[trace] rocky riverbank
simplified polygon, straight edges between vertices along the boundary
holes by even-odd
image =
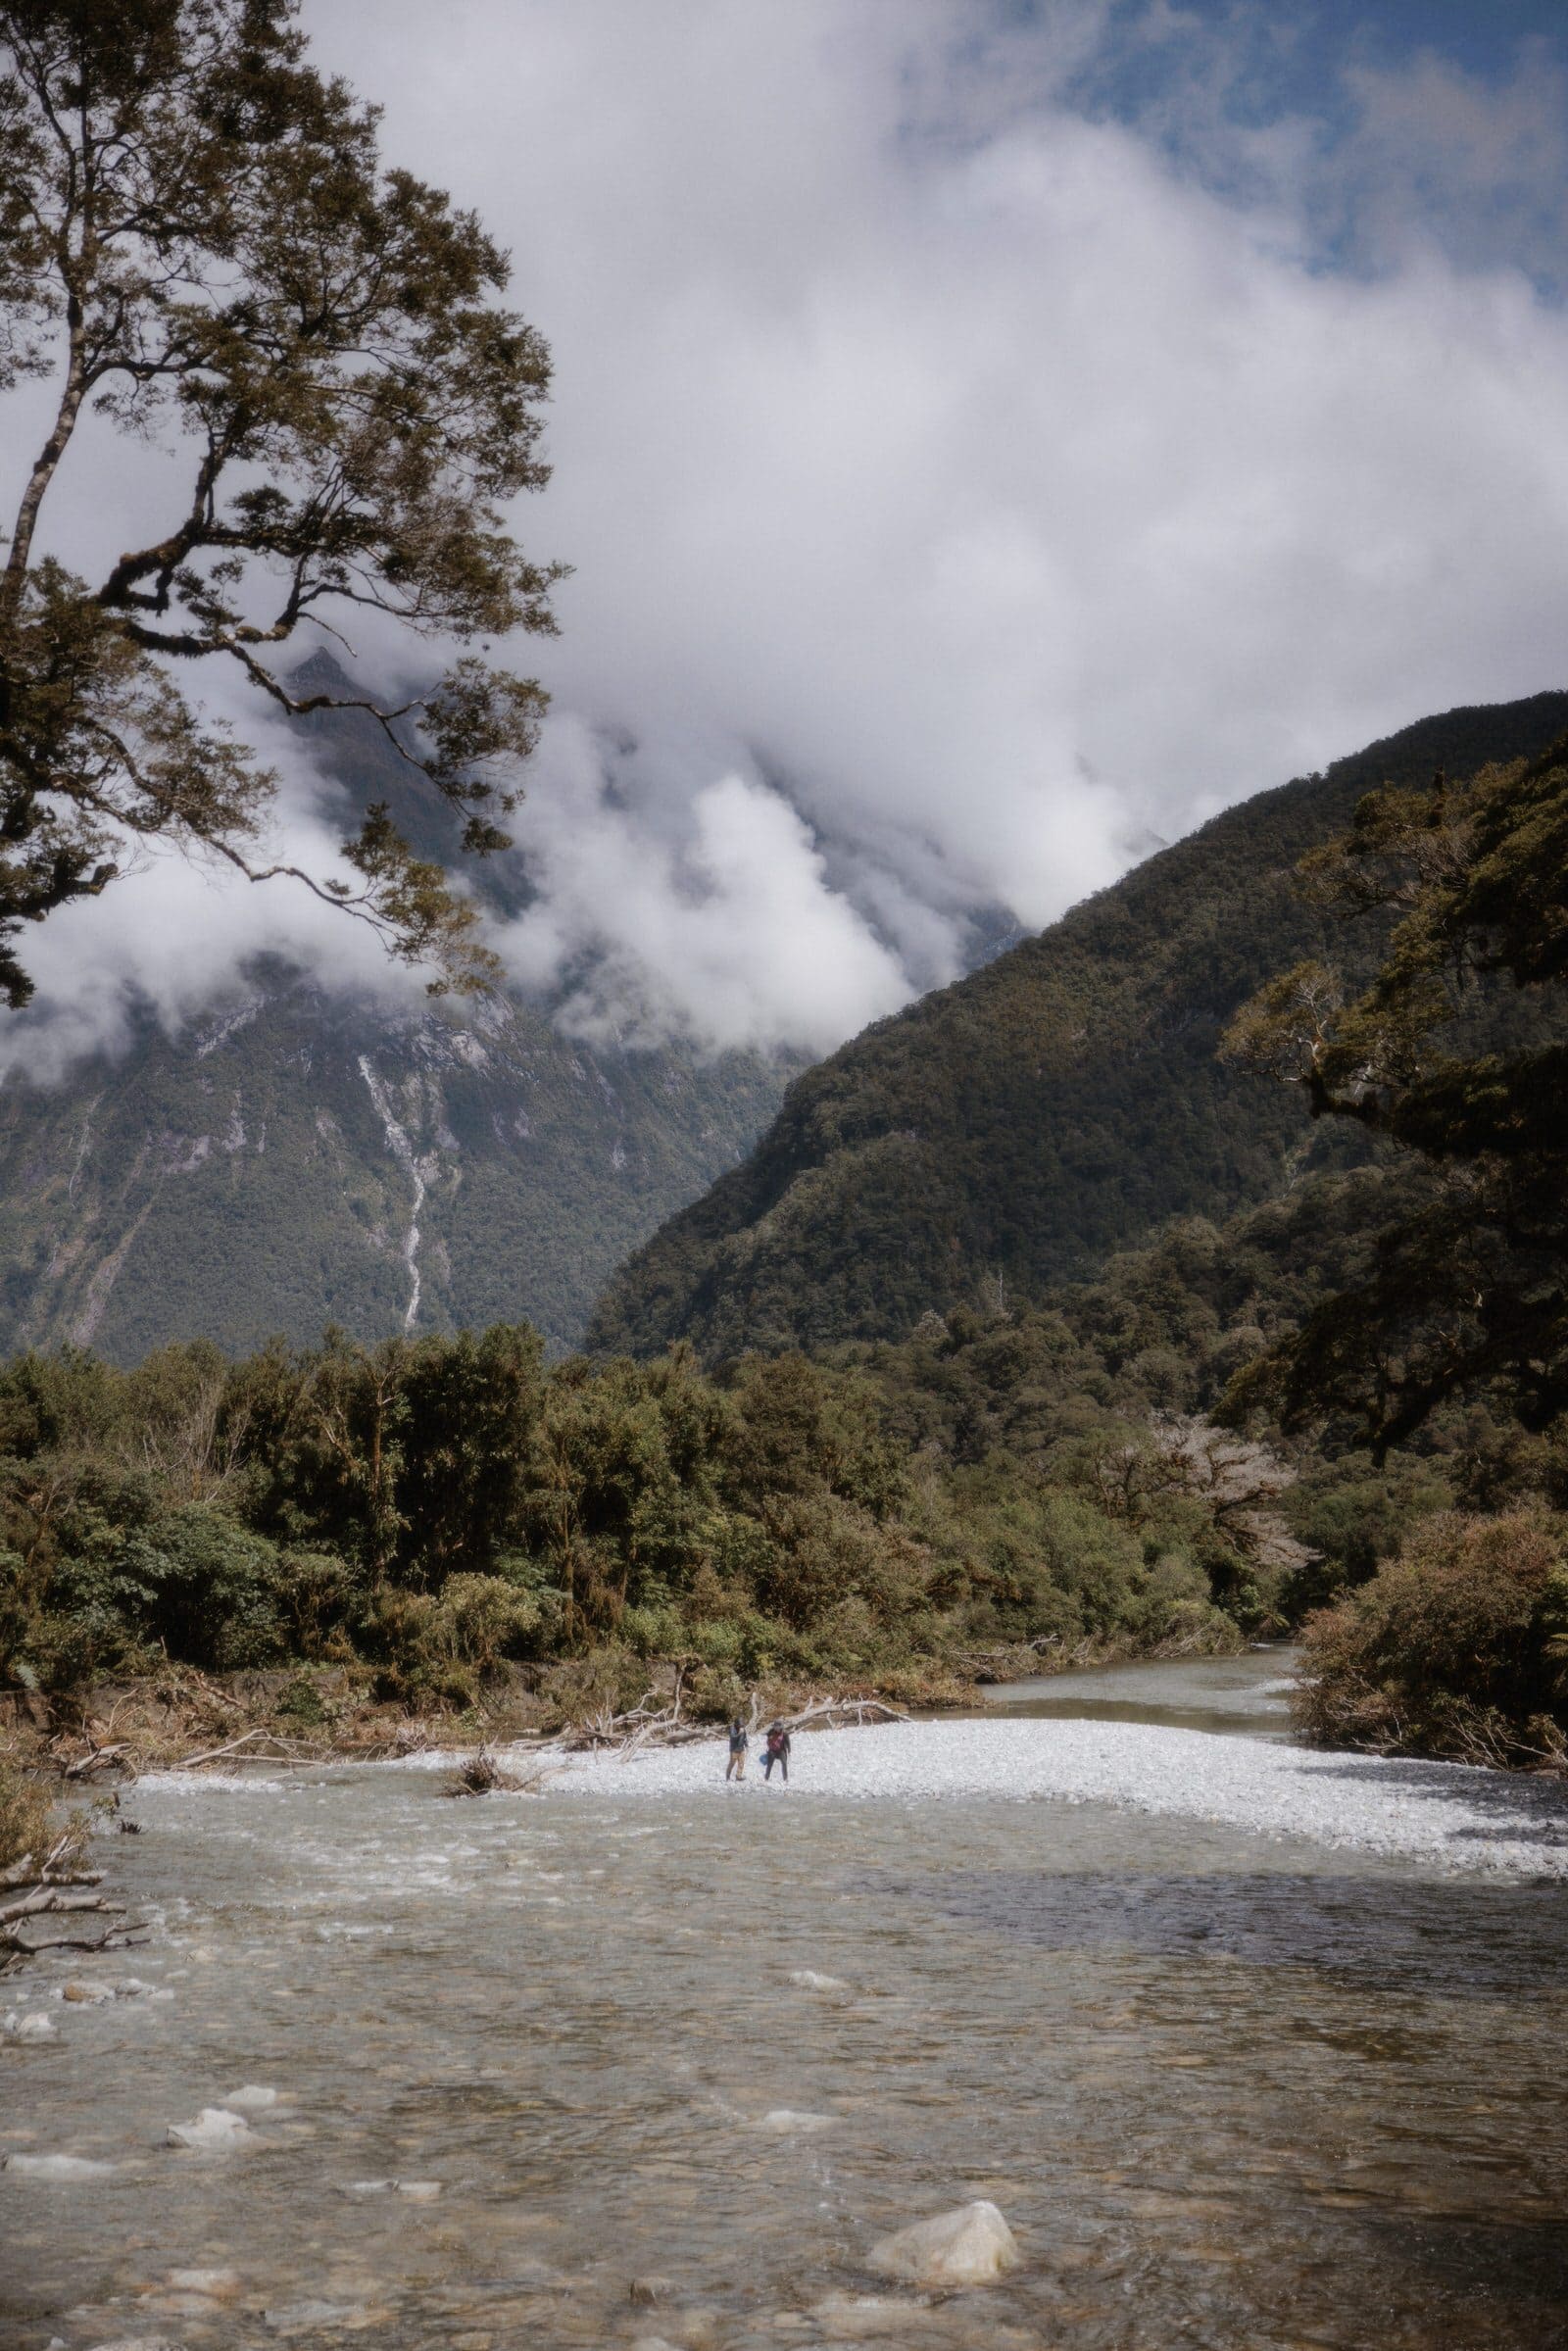
[[[828,1732],[797,1739],[788,1797],[793,1801],[1050,1800],[1111,1805],[1140,1813],[1217,1823],[1273,1837],[1307,1837],[1329,1848],[1433,1863],[1460,1872],[1568,1878],[1568,1785],[1477,1767],[1310,1750],[1282,1742],[1121,1722],[1055,1720],[922,1721]],[[708,1794],[715,1801],[782,1798],[786,1790],[749,1782],[741,1790],[723,1784],[720,1747],[710,1742],[661,1752],[599,1756],[559,1755],[546,1793],[653,1801]]]

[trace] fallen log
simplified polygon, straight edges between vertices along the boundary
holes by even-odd
[[[792,1715],[780,1719],[785,1730],[792,1733],[797,1730],[814,1728],[860,1727],[868,1723],[889,1722],[906,1722],[911,1719],[907,1711],[876,1698],[827,1699],[815,1702]]]

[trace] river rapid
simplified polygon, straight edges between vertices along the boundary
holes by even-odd
[[[618,1794],[615,1783],[450,1802],[439,1772],[347,1767],[271,1781],[143,1783],[125,1800],[143,1835],[100,1847],[117,1892],[153,1921],[140,1949],[33,1967],[0,1986],[0,2009],[45,2014],[52,2035],[0,2042],[0,2342],[24,2350],[349,2344],[404,2351],[664,2343],[704,2351],[837,2344],[1125,2348],[1567,2346],[1568,1889],[1544,1815],[1539,1852],[1486,1874],[1114,1802],[829,1793],[832,1734],[796,1741],[795,1787]],[[1087,1721],[1181,1763],[1198,1739],[1232,1765],[1279,1753],[1278,1661],[1267,1657],[1021,1687],[995,1708],[1052,1740]],[[865,2255],[881,2233],[980,2196],[1006,2214],[1024,2260],[1004,2281],[933,2302],[871,2276]],[[208,2110],[226,2115],[196,2148],[166,2141]],[[98,2002],[56,1997],[66,1981],[121,1992]]]

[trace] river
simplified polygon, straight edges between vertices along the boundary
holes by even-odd
[[[830,1736],[797,1741],[794,1788],[445,1799],[440,1772],[347,1767],[268,1782],[143,1784],[126,1798],[143,1834],[99,1847],[120,1891],[154,1922],[141,1949],[34,1969],[0,1988],[0,2006],[47,2013],[53,2037],[0,2044],[0,2343],[22,2346],[363,2344],[391,2351],[488,2351],[660,2341],[703,2351],[873,2340],[899,2346],[1379,2348],[1568,2346],[1563,2176],[1568,2155],[1568,1883],[1527,1867],[1475,1872],[1112,1802],[825,1793]],[[1134,1739],[1249,1767],[1280,1752],[1276,1656],[1089,1677],[994,1695],[995,1714],[1089,1708],[1031,1736]],[[977,2196],[995,2201],[1018,2236],[1023,2266],[1002,2282],[930,2305],[868,2275],[863,2257],[878,2234]],[[244,2127],[222,2152],[167,2145],[168,2131],[240,2093]],[[96,2004],[50,1998],[67,1979],[141,1988]]]

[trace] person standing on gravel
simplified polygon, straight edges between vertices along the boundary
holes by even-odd
[[[782,1782],[787,1785],[789,1776],[790,1734],[781,1722],[775,1721],[770,1727],[766,1735],[764,1758],[764,1780],[770,1783],[775,1764],[780,1770]]]
[[[743,1782],[749,1743],[749,1734],[741,1716],[732,1717],[728,1727],[728,1759],[725,1776],[726,1783],[732,1778]]]

